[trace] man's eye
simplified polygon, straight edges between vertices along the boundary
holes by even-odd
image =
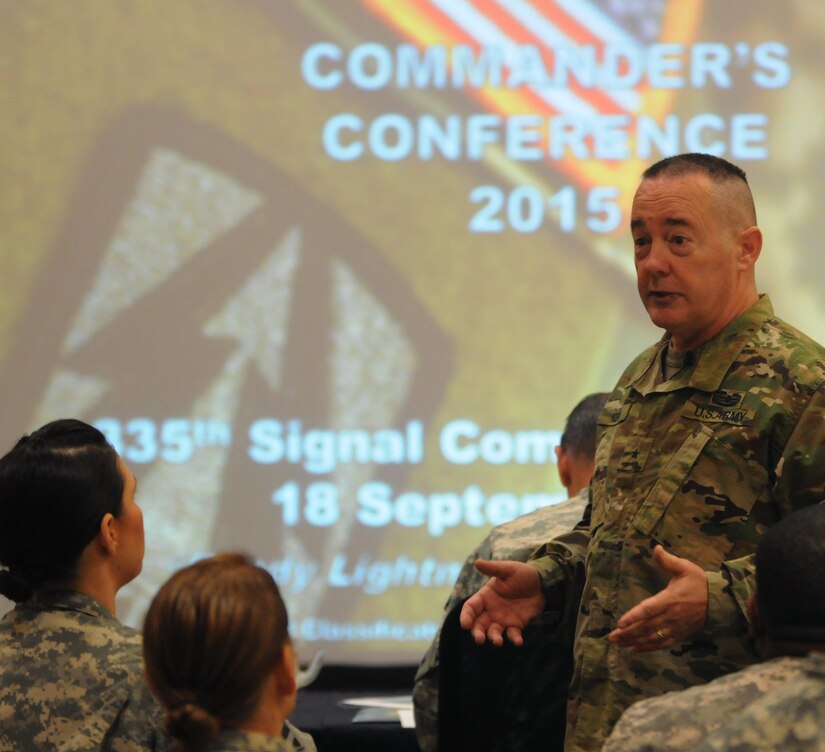
[[[681,245],[687,242],[687,238],[683,236],[675,235],[676,236],[671,236],[670,241],[673,244],[677,245]]]

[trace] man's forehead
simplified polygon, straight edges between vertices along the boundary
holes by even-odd
[[[706,195],[713,190],[713,183],[708,176],[701,173],[688,173],[680,175],[662,175],[643,179],[637,188],[634,200],[650,197],[672,197],[677,200],[681,198],[687,200]]]
[[[631,227],[643,226],[649,222],[662,223],[681,226],[691,224],[697,213],[701,211],[709,196],[708,186],[702,186],[693,181],[687,182],[682,179],[655,178],[646,180],[641,183],[634,197],[631,209]]]
[[[689,217],[674,214],[673,216],[657,217],[652,219],[651,224],[662,225],[668,227],[690,227],[694,224]],[[631,216],[631,220],[630,225],[631,229],[643,229],[647,227],[648,223],[644,216]]]

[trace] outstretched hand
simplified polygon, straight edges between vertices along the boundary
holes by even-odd
[[[491,578],[482,588],[465,602],[460,614],[460,624],[462,628],[469,629],[475,642],[482,645],[488,639],[493,645],[500,646],[504,643],[504,635],[517,646],[523,645],[521,630],[531,620],[542,613],[545,603],[538,571],[524,562],[510,561],[491,561],[479,559],[475,563],[477,570]]]
[[[607,636],[609,640],[621,647],[629,648],[637,652],[646,652],[670,647],[692,635],[703,627],[707,617],[708,601],[707,575],[700,567],[686,559],[667,553],[661,545],[654,547],[653,556],[658,566],[664,571],[672,575],[668,585],[657,594],[644,600],[628,611],[618,620],[616,629]]]

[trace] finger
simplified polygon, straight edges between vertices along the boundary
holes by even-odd
[[[653,619],[635,623],[630,626],[623,628],[618,627],[607,636],[609,640],[623,647],[629,647],[638,644],[661,639],[658,635],[660,630],[665,634],[669,634],[669,629],[666,621],[659,619]]]
[[[656,628],[654,632],[648,636],[649,641],[659,643],[665,642],[669,638],[668,629],[666,626],[663,625],[657,628]]]
[[[635,625],[634,627],[626,629],[614,629],[608,636],[609,641],[621,647],[631,647],[642,642],[647,641],[650,634],[650,626],[646,623],[642,625]]]
[[[617,627],[621,629],[626,629],[638,624],[642,624],[661,616],[666,612],[668,604],[668,597],[660,593],[642,601],[621,616],[617,623]]]
[[[487,614],[481,614],[472,625],[470,632],[476,644],[482,645],[486,641],[488,632],[491,624],[491,620]]]
[[[506,631],[507,638],[515,645],[519,647],[523,645],[523,637],[520,629],[516,627],[509,627]]]
[[[472,627],[470,633],[474,641],[478,645],[483,645],[486,641],[486,630],[477,625]]]
[[[628,647],[635,652],[651,652],[669,648],[676,644],[677,640],[668,632],[667,628],[660,628]]]
[[[495,646],[499,647],[503,645],[502,629],[500,625],[496,623],[492,623],[487,630],[487,639]]]
[[[669,627],[665,625],[657,626],[648,624],[644,632],[631,635],[629,634],[619,634],[618,638],[611,640],[620,647],[632,650],[635,652],[647,652],[670,647],[677,642]]]
[[[502,562],[482,559],[477,559],[474,564],[477,570],[483,574],[491,577],[495,576],[499,576],[507,570],[507,566],[502,566]]]
[[[464,604],[460,612],[459,619],[460,626],[464,629],[469,629],[473,624],[477,617],[476,611],[470,599],[464,603]]]
[[[659,567],[665,571],[672,575],[676,575],[680,574],[684,571],[687,561],[666,551],[663,546],[657,545],[653,550],[653,557]]]

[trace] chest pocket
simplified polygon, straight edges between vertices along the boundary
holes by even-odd
[[[705,423],[699,423],[661,470],[653,486],[633,519],[633,527],[644,535],[661,543],[674,554],[687,558],[707,569],[716,569],[735,549],[745,529],[751,524],[750,513],[756,500],[767,484],[766,472],[760,466],[749,464],[733,451]],[[750,553],[749,546],[745,545],[736,555]]]
[[[598,421],[599,434],[594,461],[594,474],[591,482],[592,496],[592,508],[590,524],[591,533],[604,523],[607,500],[610,496],[615,477],[615,473],[610,470],[611,458],[615,448],[617,429],[626,421],[631,409],[631,404],[625,402],[621,398],[608,401],[599,416]]]

